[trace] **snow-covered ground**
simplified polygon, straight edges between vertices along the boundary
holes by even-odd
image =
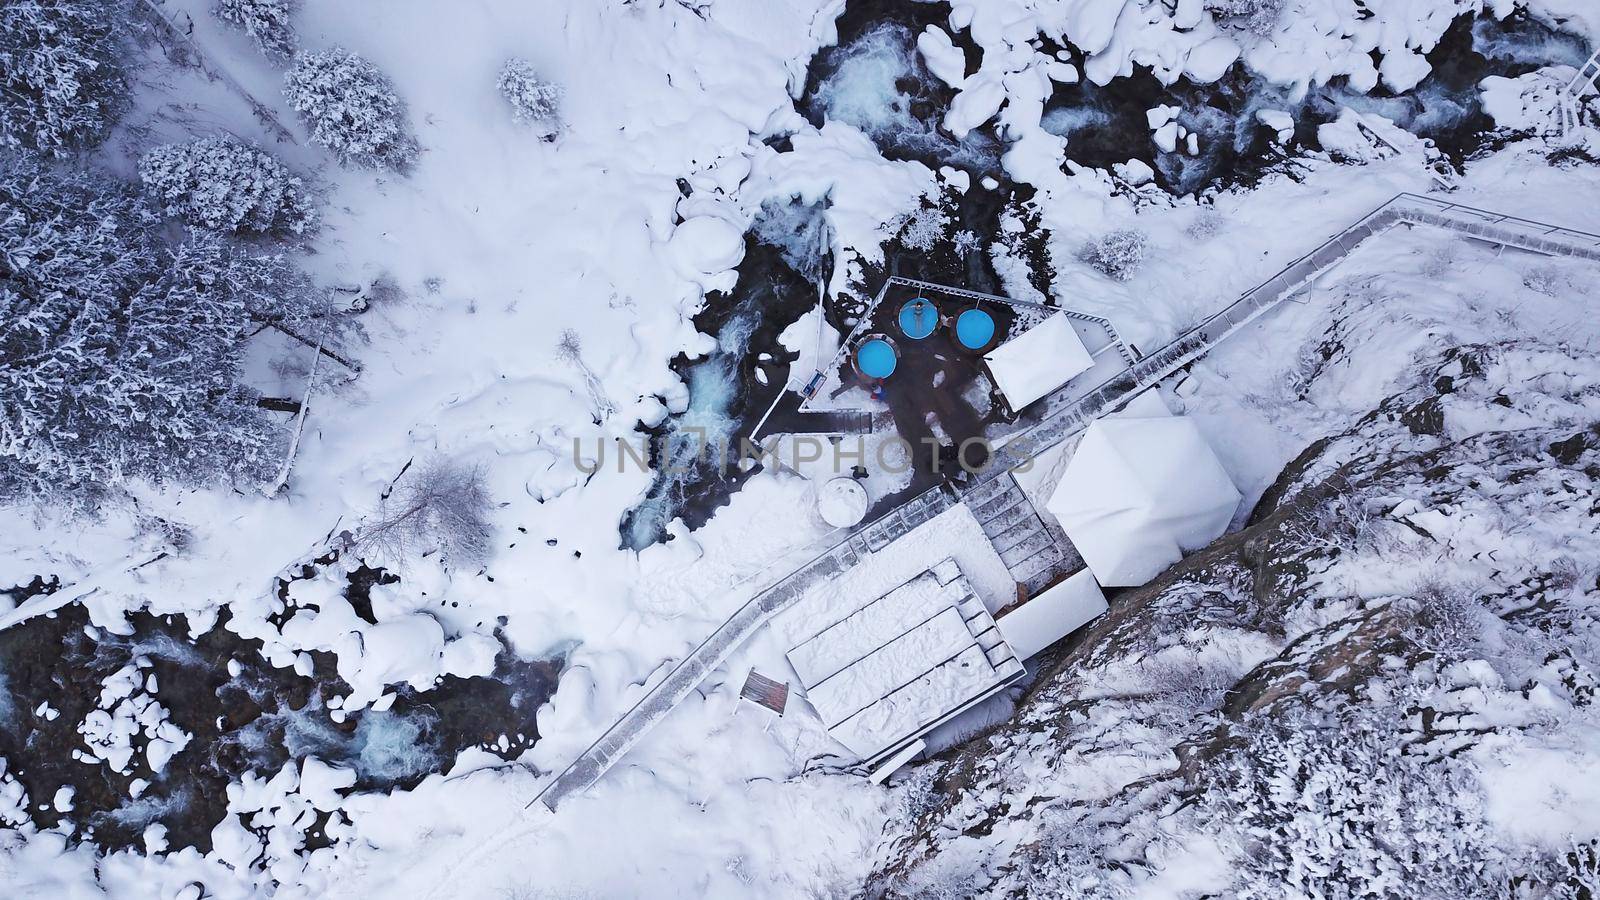
[[[814,55],[836,41],[843,0],[461,3],[396,0],[304,4],[293,20],[304,48],[348,47],[392,78],[422,151],[409,174],[342,168],[306,141],[282,95],[282,72],[209,13],[209,0],[168,0],[160,5],[213,60],[302,139],[277,144],[234,93],[192,72],[154,61],[139,72],[130,113],[98,159],[128,174],[151,145],[225,132],[260,143],[321,185],[323,224],[300,261],[327,285],[368,287],[359,377],[328,362],[283,494],[132,484],[132,498],[88,519],[58,509],[0,508],[0,586],[57,576],[107,631],[126,631],[125,609],[184,615],[196,635],[227,613],[226,629],[262,643],[263,660],[310,676],[314,659],[328,653],[342,682],[328,719],[392,704],[398,686],[489,674],[502,640],[521,657],[565,659],[558,689],[538,717],[540,739],[515,765],[473,749],[411,790],[346,795],[356,775],[310,758],[238,782],[208,850],[171,848],[156,825],[138,848],[97,858],[94,843],[27,823],[29,804],[71,808],[72,794],[27,798],[13,777],[29,760],[0,758],[0,827],[0,878],[8,895],[45,897],[446,896],[847,896],[863,884],[894,807],[885,791],[828,769],[839,750],[816,721],[795,714],[770,724],[736,701],[747,668],[784,672],[792,634],[760,634],[591,790],[550,816],[524,810],[533,795],[772,574],[795,567],[824,532],[809,479],[776,469],[753,476],[702,529],[668,523],[672,541],[627,551],[618,529],[655,480],[642,466],[617,466],[617,442],[678,415],[684,425],[729,428],[715,385],[685,385],[670,366],[734,336],[697,333],[690,317],[735,285],[748,231],[765,202],[826,204],[834,293],[872,290],[888,241],[941,192],[975,198],[999,186],[961,169],[993,149],[1009,185],[1030,187],[1052,269],[1050,300],[1109,318],[1129,344],[1153,349],[1395,194],[1432,187],[1422,159],[1371,152],[1354,167],[1307,148],[1249,189],[1174,199],[1131,163],[1115,173],[1064,162],[1072,132],[1097,122],[1043,111],[1054,84],[1108,85],[1147,66],[1162,80],[1216,81],[1237,61],[1290,98],[1333,78],[1404,93],[1429,73],[1428,53],[1458,13],[1510,14],[1517,5],[1594,39],[1600,19],[1582,0],[1434,0],[1374,5],[1371,17],[1338,0],[1290,0],[1284,26],[1266,38],[1214,20],[1201,2],[958,0],[926,31],[863,43],[816,89],[821,128],[796,111]],[[1173,401],[1198,420],[1251,504],[1296,453],[1370,409],[1419,350],[1447,331],[1460,341],[1492,339],[1495,323],[1529,332],[1591,328],[1569,306],[1597,277],[1584,264],[1490,253],[1421,231],[1404,242],[1372,247],[1194,368],[1199,393]],[[483,468],[491,501],[492,549],[481,567],[446,567],[436,555],[407,560],[400,583],[375,588],[369,622],[339,596],[349,559],[273,588],[372,518],[403,471],[437,457]],[[1456,202],[1600,232],[1600,167],[1549,163],[1553,137],[1528,139],[1469,162]],[[83,764],[120,769],[137,751],[157,773],[191,738],[164,718],[163,684],[136,665],[101,686],[100,710],[81,722]],[[1405,316],[1339,336],[1350,372],[1294,394],[1303,341],[1352,288],[1409,295]],[[562,88],[562,128],[552,141],[514,121],[494,82],[508,57],[523,57]],[[1552,128],[1551,72],[1488,84],[1487,111],[1504,126],[1543,134]],[[977,528],[954,526],[924,554],[983,557],[963,570],[993,609],[1010,588]],[[1112,280],[1076,259],[1083,243],[1122,227],[1145,231],[1149,250],[1127,280]],[[924,127],[898,80],[921,65],[952,98],[928,141],[893,150],[883,132]],[[285,341],[251,367],[266,394],[303,385],[313,350]],[[806,317],[786,335],[806,374],[837,345],[834,327]],[[1156,113],[1138,154],[1186,151],[1176,114]],[[1016,297],[1037,293],[993,245],[998,271]],[[1491,786],[1497,807],[1511,809],[1535,775]],[[14,709],[0,670],[0,725],[49,712]],[[1565,143],[1600,156],[1600,133],[1585,127]],[[295,837],[317,819],[332,821],[318,850]],[[1261,109],[1261,128],[1283,135],[1285,111]],[[1558,761],[1576,773],[1596,764],[1576,749]],[[159,519],[187,532],[180,549]]]

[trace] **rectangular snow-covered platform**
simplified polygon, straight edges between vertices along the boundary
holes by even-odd
[[[946,559],[882,595],[858,604],[844,603],[830,606],[840,615],[834,622],[814,623],[816,632],[790,649],[787,655],[806,694],[831,736],[865,762],[880,760],[1022,676],[1022,664],[997,629],[992,615],[953,559]]]

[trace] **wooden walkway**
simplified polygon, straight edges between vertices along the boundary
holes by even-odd
[[[974,507],[1008,492],[1009,470],[1086,427],[1088,423],[1182,368],[1292,294],[1369,239],[1401,224],[1442,227],[1478,240],[1544,254],[1577,257],[1600,262],[1600,236],[1410,194],[1401,194],[1174,340],[1073,402],[1054,406],[1046,397],[1047,416],[997,450],[990,469],[958,494],[948,486],[934,487],[832,545],[759,593],[681,661],[634,706],[541,791],[528,807],[541,804],[553,812],[563,800],[588,788],[776,613],[788,607],[807,591],[960,501]],[[1050,561],[1072,552],[1066,547],[1047,548],[1042,544],[1028,550]],[[1027,540],[1040,543],[1039,533],[1029,527]],[[1026,521],[1026,510],[1016,514]]]

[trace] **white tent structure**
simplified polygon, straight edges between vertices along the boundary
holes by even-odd
[[[1046,506],[1062,526],[1100,584],[1110,587],[1142,585],[1190,551],[1201,548],[1225,532],[1242,497],[1194,422],[1181,416],[1144,418],[1102,418],[1090,425]]]
[[[1066,315],[1056,313],[1018,336],[991,350],[984,358],[993,379],[1012,410],[1018,412],[1064,385],[1073,378],[1095,366],[1094,359]]]

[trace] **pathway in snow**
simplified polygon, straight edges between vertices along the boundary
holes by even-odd
[[[875,551],[958,502],[968,503],[988,534],[1020,582],[1027,583],[1069,560],[1071,552],[1050,530],[1031,527],[1039,517],[1025,498],[1007,500],[1016,486],[1008,471],[1088,426],[1090,422],[1166,378],[1291,295],[1370,238],[1397,226],[1426,225],[1450,229],[1475,239],[1549,255],[1571,256],[1600,261],[1600,235],[1570,230],[1411,194],[1401,194],[1184,334],[1087,394],[1051,409],[1045,418],[997,450],[987,474],[965,489],[959,501],[945,486],[930,490],[877,519],[762,591],[678,664],[598,740],[543,789],[530,805],[542,804],[553,812],[564,799],[589,787],[768,620],[803,596],[809,588],[846,570],[862,556]]]

